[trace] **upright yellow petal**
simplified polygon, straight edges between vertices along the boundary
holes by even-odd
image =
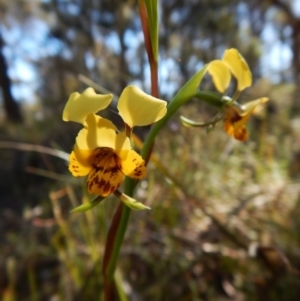
[[[230,83],[231,78],[231,74],[229,69],[228,68],[228,67],[223,61],[219,60],[215,60],[208,64],[208,72],[212,77],[212,79],[216,88],[220,93],[224,93],[225,91],[228,87]]]
[[[120,157],[120,162],[121,166],[120,167],[122,172],[129,177],[136,179],[142,179],[146,177],[146,169],[145,162],[141,156],[137,154],[134,150],[123,150],[115,153]]]
[[[236,49],[232,48],[233,49],[226,50],[224,54],[224,56],[222,60],[225,64],[227,64],[237,81],[237,89],[239,92],[243,91],[247,87],[251,86],[252,82],[252,75],[247,63],[243,57],[241,55]]]
[[[71,94],[63,112],[63,121],[72,121],[84,124],[86,118],[89,113],[95,113],[108,107],[113,98],[113,94],[100,95],[95,93],[94,89],[90,87],[85,90],[82,94],[75,92]]]
[[[118,105],[119,114],[127,125],[131,128],[135,126],[143,126],[151,124],[161,119],[166,114],[167,110],[166,108],[167,102],[148,95],[138,88],[134,86],[127,86],[123,91],[120,97]]]
[[[76,141],[75,149],[83,149],[93,150],[102,147],[106,147],[119,150],[124,148],[129,150],[131,147],[129,138],[123,133],[117,133],[116,128],[111,121],[100,117],[94,114],[89,114],[86,120],[86,127],[81,130],[78,134]]]
[[[130,150],[131,148],[131,146],[130,139],[127,137],[125,132],[121,132],[116,135],[116,138],[114,146],[114,150],[118,151],[119,150]]]
[[[75,150],[70,154],[69,163],[69,169],[71,172],[73,176],[77,177],[82,176],[86,176],[92,169],[92,165],[94,158],[94,151],[88,150]]]

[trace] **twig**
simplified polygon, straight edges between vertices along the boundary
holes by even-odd
[[[33,151],[50,155],[60,158],[66,161],[69,161],[69,154],[63,151],[43,146],[39,145],[15,142],[5,141],[0,141],[0,148],[14,149],[22,151]]]

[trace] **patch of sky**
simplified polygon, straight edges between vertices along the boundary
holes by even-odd
[[[139,74],[141,70],[140,61],[137,60],[136,51],[133,49],[128,49],[125,54],[126,60],[128,63],[128,67],[132,73],[137,75]]]
[[[134,49],[138,48],[143,41],[143,35],[142,31],[136,32],[132,30],[126,30],[124,37],[125,45],[129,48],[134,48]]]
[[[5,21],[6,21],[6,25],[5,27],[2,23],[0,28],[1,30],[1,34],[3,38],[5,41],[5,43],[9,45],[14,44],[22,38],[22,32],[21,27],[20,27],[18,22],[13,18],[9,17],[7,17]]]
[[[141,80],[137,79],[135,79],[131,81],[130,84],[131,85],[133,85],[143,90],[144,90],[143,84],[142,84]],[[148,93],[150,92],[148,91],[143,91]]]
[[[131,27],[133,30],[138,31],[140,30],[142,25],[141,26],[141,22],[140,17],[136,17],[132,19],[131,22],[131,26],[133,27]],[[160,2],[159,0],[158,2]],[[160,10],[159,11],[160,13]]]
[[[195,67],[199,64],[199,60],[197,56],[196,55],[192,55],[189,59],[188,63],[187,64],[187,69],[193,71],[191,72],[195,72],[201,69],[198,69],[198,67]]]
[[[195,64],[194,68],[196,72],[200,71],[204,66],[204,62],[200,61],[199,61]]]
[[[85,62],[86,66],[88,69],[92,70],[94,69],[96,65],[96,61],[94,55],[89,51],[85,53]]]
[[[300,0],[293,0],[291,3],[293,13],[296,17],[300,17]]]
[[[68,28],[66,32],[65,33],[66,38],[69,40],[74,40],[76,37],[76,31],[72,28]]]
[[[49,27],[47,23],[40,19],[33,17],[29,18],[28,18],[26,22],[22,26],[24,34],[29,38],[35,41],[35,43],[40,43],[44,42],[46,38],[49,33]]]
[[[121,50],[121,48],[118,36],[116,32],[111,32],[110,34],[106,35],[104,41],[106,45],[111,50],[116,54],[120,54]]]
[[[31,63],[38,60],[42,57],[47,56],[47,52],[45,49],[46,38],[49,32],[49,29],[45,22],[37,18],[28,18],[20,25],[20,21],[11,16],[7,15],[5,22],[5,26],[2,24],[0,28],[2,36],[6,45],[3,49],[3,53],[5,56],[8,66],[8,73],[13,82],[11,89],[12,89],[12,93],[16,100],[21,101],[31,102],[35,101],[34,92],[37,88],[38,84],[37,74],[34,65]]]
[[[249,12],[247,4],[243,2],[242,2],[238,4],[236,8],[237,13],[236,17],[238,22],[239,22],[248,17]]]
[[[54,56],[61,52],[63,48],[63,43],[59,40],[55,38],[47,38],[49,39],[47,43],[45,43],[44,48],[48,56]]]
[[[172,47],[172,48],[168,50],[169,56],[175,58],[175,59],[179,57],[181,53],[181,49],[178,47]]]
[[[261,35],[262,42],[261,47],[262,53],[260,59],[261,75],[268,78],[273,84],[279,83],[282,79],[282,75],[287,69],[291,67],[292,57],[292,53],[289,39],[292,33],[291,27],[286,26],[281,33],[276,26],[276,21],[274,24],[274,19],[279,10],[270,7],[266,15],[266,21],[262,30]],[[291,5],[296,3],[300,4],[300,1],[292,1]],[[285,41],[281,40],[284,36]]]
[[[262,76],[266,77],[273,83],[279,83],[281,79],[280,71],[281,72],[287,69],[291,66],[292,56],[292,52],[290,47],[286,43],[282,43],[280,40],[276,40],[271,48],[266,45],[263,48],[263,53],[260,59],[261,70]]]
[[[237,15],[238,19],[240,19],[248,15],[248,7],[246,3],[245,2],[241,2],[237,5],[236,9],[238,16]]]
[[[98,21],[101,17],[101,15],[99,11],[94,9],[91,9],[90,12],[90,16],[92,20],[92,21],[97,22],[98,22]]]
[[[13,60],[13,64],[9,70],[9,74],[10,78],[14,81],[30,82],[35,80],[36,78],[36,74],[35,70],[32,65],[33,64],[28,63],[20,58],[21,57],[18,57]]]
[[[14,57],[14,54],[11,49],[12,48],[8,46],[4,46],[2,50],[3,53],[5,57],[8,64],[9,66],[11,61]]]
[[[279,37],[278,38],[278,33],[275,29],[273,25],[271,23],[267,23],[262,31],[261,36],[265,43],[270,43],[270,44],[275,42]]]
[[[41,58],[43,50],[38,47],[39,45],[34,44],[32,40],[24,37],[24,38],[20,44],[21,49],[24,58],[33,61],[37,61]]]
[[[207,39],[203,37],[203,38],[196,39],[192,41],[193,48],[198,49],[204,49],[209,50],[211,47],[212,41],[211,39]]]
[[[140,65],[141,62],[136,60],[137,56],[136,55],[137,48],[143,43],[143,35],[141,31],[137,32],[135,32],[131,30],[127,30],[125,33],[124,37],[125,45],[127,46],[127,50],[125,55],[128,62],[128,68],[130,68],[130,71],[136,74],[140,73],[141,66]],[[145,57],[145,61],[149,60]]]
[[[95,40],[100,44],[105,44],[106,47],[110,49],[113,53],[118,54],[120,54],[121,50],[120,41],[119,43],[119,38],[116,32],[111,32],[107,34],[100,31],[98,27],[96,26],[92,26],[92,33]]]
[[[211,49],[212,45],[212,39],[204,38],[202,39],[201,40],[201,48],[204,49]]]
[[[188,13],[189,13],[189,9],[188,6],[184,6],[186,7],[183,7],[179,10],[174,10],[171,14],[170,18],[173,23],[177,23],[184,18],[187,17]]]
[[[160,85],[160,93],[170,99],[175,93],[178,89],[178,77],[180,73],[179,67],[176,61],[173,58],[167,57],[160,59],[161,63],[159,69],[159,80],[161,84]]]
[[[71,60],[73,58],[73,54],[71,50],[65,47],[63,49],[62,47],[61,53],[61,57],[67,60]]]
[[[35,84],[27,85],[29,84],[23,83],[18,83],[20,84],[15,84],[11,87],[11,91],[15,99],[20,102],[29,103],[33,103],[37,101],[35,94],[33,91],[36,91],[37,88]]]
[[[282,33],[285,38],[287,38],[291,36],[292,34],[292,30],[291,26],[287,26],[283,29]]]
[[[247,4],[243,2],[239,4],[238,3],[236,10],[237,11],[236,18],[237,22],[239,25],[240,30],[244,30],[248,28],[249,28],[249,9]]]
[[[76,4],[69,1],[64,1],[66,2],[61,5],[61,6],[63,10],[68,12],[69,14],[74,16],[78,16],[80,12],[80,8],[79,5]]]

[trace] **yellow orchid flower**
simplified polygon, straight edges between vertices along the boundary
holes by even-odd
[[[125,132],[117,133],[114,125],[108,120],[91,113],[87,117],[85,121],[87,126],[80,131],[77,137],[74,149],[70,155],[70,162],[69,169],[74,177],[84,176],[88,176],[87,181],[87,187],[90,194],[96,194],[105,197],[114,192],[120,185],[124,179],[124,175],[136,179],[143,179],[146,175],[146,168],[145,163],[141,156],[131,149],[130,139],[126,136]]]
[[[76,92],[71,94],[63,112],[63,120],[77,122],[83,124],[84,128],[80,131],[76,139],[74,149],[70,155],[70,160],[69,169],[74,177],[87,176],[87,185],[89,193],[105,197],[114,192],[121,184],[125,176],[140,180],[146,176],[146,168],[145,163],[141,156],[131,149],[131,143],[125,132],[119,132],[112,122],[95,114],[95,113],[108,107],[112,99],[112,95],[98,95],[92,88],[88,88],[81,95]],[[155,98],[143,92],[139,88],[132,86],[128,86],[123,91],[120,97],[118,105],[119,113],[128,127],[141,126],[147,125],[155,122],[162,118],[166,113],[166,102],[162,100]]]
[[[146,126],[159,120],[167,113],[166,105],[166,101],[161,100],[145,93],[135,86],[127,86],[123,91],[119,99],[118,106],[117,106],[120,115],[126,124],[131,128],[135,126]],[[63,112],[63,121],[74,121],[85,125],[85,120],[89,113],[96,113],[108,107],[112,100],[113,96],[112,94],[102,95],[96,94],[93,88],[87,88],[81,95],[77,92],[71,94]]]
[[[251,101],[242,106],[235,102],[225,107],[224,130],[231,136],[240,141],[244,141],[248,138],[248,134],[245,125],[256,107],[268,101],[268,98],[264,97],[259,99]]]
[[[224,94],[229,87],[232,75],[237,79],[237,90],[233,97],[225,106],[224,129],[230,136],[232,136],[238,140],[243,141],[247,139],[248,135],[245,125],[257,105],[268,102],[268,98],[264,97],[250,102],[242,106],[235,101],[243,90],[252,85],[252,74],[245,60],[237,50],[232,48],[233,49],[226,50],[222,59],[223,60],[213,60],[208,66],[208,72],[212,77],[212,79],[216,88],[220,93]]]

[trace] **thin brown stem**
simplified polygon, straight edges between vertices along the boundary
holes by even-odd
[[[115,297],[115,288],[114,279],[110,279],[107,274],[108,266],[110,262],[110,258],[113,250],[115,240],[117,232],[119,226],[119,222],[121,218],[123,208],[123,204],[120,202],[115,213],[110,227],[108,233],[105,248],[103,260],[102,273],[104,280],[104,300],[107,301],[113,301]]]

